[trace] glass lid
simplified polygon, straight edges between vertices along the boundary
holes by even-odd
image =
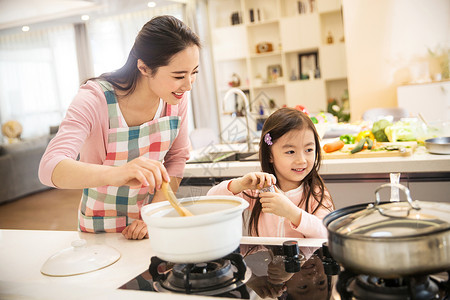
[[[118,261],[121,255],[116,249],[106,245],[87,245],[86,240],[80,239],[72,242],[71,247],[64,249],[53,255],[44,263],[41,269],[42,274],[50,276],[71,276],[90,272],[104,268]]]
[[[379,187],[376,191],[376,200],[375,204],[370,204],[367,208],[351,214],[348,214],[334,220],[328,224],[328,229],[333,232],[348,236],[368,238],[387,238],[410,237],[418,235],[431,233],[450,228],[450,205],[446,203],[422,201],[412,201],[408,189],[402,185],[398,184],[386,184]],[[393,202],[384,204],[380,204],[380,199],[378,191],[383,188],[392,186],[397,187],[405,192],[408,202]]]

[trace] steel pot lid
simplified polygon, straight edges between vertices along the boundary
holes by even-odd
[[[375,204],[371,204],[365,209],[339,217],[328,224],[328,229],[332,232],[348,237],[359,238],[386,238],[390,239],[411,237],[420,235],[424,235],[446,230],[450,228],[450,205],[438,202],[418,201],[412,201],[410,195],[409,191],[405,186],[398,184],[386,184],[381,186],[375,191],[376,199]],[[408,202],[394,202],[381,204],[379,194],[379,190],[388,187],[396,187],[404,191],[407,197]]]
[[[45,275],[54,276],[69,276],[87,273],[104,268],[118,261],[121,255],[116,249],[106,245],[87,245],[86,240],[80,239],[81,240],[76,240],[71,243],[71,247],[64,249],[56,253],[49,258],[46,261],[41,268],[41,273]]]

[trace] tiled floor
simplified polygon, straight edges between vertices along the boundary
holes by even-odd
[[[51,189],[31,195],[5,204],[0,205],[0,229],[22,229],[45,230],[77,230],[77,218],[78,208],[81,197],[81,190],[65,190]]]

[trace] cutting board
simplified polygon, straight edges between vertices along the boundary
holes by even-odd
[[[414,142],[392,142],[376,143],[376,148],[371,150],[365,149],[354,154],[349,153],[356,145],[354,144],[350,144],[344,145],[343,149],[330,153],[326,153],[322,150],[323,158],[326,159],[342,159],[353,158],[390,157],[394,157],[411,156],[414,152],[417,146],[417,142],[413,141]],[[404,151],[396,150],[386,150],[382,148],[388,146],[397,146],[404,149]]]

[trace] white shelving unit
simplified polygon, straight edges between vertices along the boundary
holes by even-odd
[[[346,59],[340,0],[209,0],[208,4],[212,39],[218,106],[220,110],[222,131],[235,121],[231,116],[236,105],[232,99],[223,99],[225,92],[231,87],[227,84],[235,73],[241,78],[241,85],[237,87],[248,92],[253,117],[251,127],[255,130],[260,104],[267,106],[267,99],[273,99],[277,107],[285,105],[292,107],[299,104],[305,106],[312,113],[327,110],[327,99],[334,98],[339,100],[347,88]],[[299,54],[317,53],[317,66],[320,71],[317,78],[300,80]],[[273,50],[257,54],[257,45],[261,43],[270,43]],[[276,79],[269,79],[269,67],[276,66]],[[239,14],[240,23],[232,25],[232,14]],[[333,43],[326,42],[330,33],[333,38]],[[303,4],[304,10],[300,12],[299,1]],[[251,20],[250,10],[253,10],[253,20]],[[242,125],[246,122],[234,122]],[[296,80],[290,78],[295,74]],[[266,108],[265,113],[271,113]],[[243,126],[240,130],[245,133]]]

